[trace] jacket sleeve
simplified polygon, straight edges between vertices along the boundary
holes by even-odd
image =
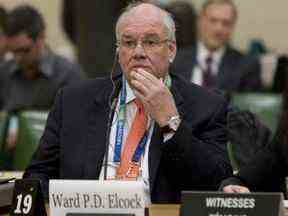
[[[286,192],[285,181],[285,176],[287,176],[287,160],[286,162],[287,150],[286,146],[282,141],[277,133],[272,142],[257,151],[254,156],[250,161],[245,167],[241,168],[238,174],[225,180],[221,183],[220,190],[224,187],[228,185],[243,185],[247,187],[252,191],[269,192]]]
[[[222,180],[232,175],[232,170],[229,159],[226,146],[227,144],[226,121],[227,117],[227,106],[226,102],[221,102],[212,114],[208,122],[203,123],[202,125],[192,129],[192,127],[187,120],[183,119],[178,129],[172,138],[163,145],[163,150],[165,153],[166,159],[173,171],[174,180],[177,181],[177,185],[182,185],[182,189],[190,190],[188,189],[196,187],[203,190],[217,190]]]

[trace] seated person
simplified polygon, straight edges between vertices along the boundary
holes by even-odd
[[[211,89],[220,89],[227,92],[240,91],[258,91],[262,90],[260,66],[258,60],[243,54],[237,49],[231,45],[230,41],[237,21],[238,12],[233,0],[205,0],[198,17],[198,34],[197,45],[182,49],[177,55],[174,63],[172,66],[173,70],[177,71],[186,79],[192,82]]]
[[[120,65],[123,73],[111,79],[107,78],[85,81],[62,89],[57,96],[54,106],[49,115],[44,133],[39,146],[24,174],[24,178],[40,178],[44,192],[47,196],[49,179],[95,179],[108,180],[112,179],[142,181],[145,186],[147,199],[151,199],[152,203],[175,203],[180,201],[181,190],[217,190],[220,182],[232,173],[226,148],[226,125],[227,103],[222,97],[184,80],[176,75],[168,73],[169,66],[176,54],[175,25],[172,18],[163,10],[152,4],[146,3],[131,4],[122,14],[118,20],[116,27],[117,51]]]
[[[277,132],[274,138],[271,143],[258,151],[250,162],[247,166],[241,168],[238,174],[223,181],[221,185],[221,189],[225,192],[247,192],[252,191],[275,192],[282,192],[286,195],[285,177],[288,176],[288,129],[288,89],[287,87],[283,93],[283,108]]]
[[[2,63],[7,57],[7,45],[6,38],[4,34],[3,29],[5,21],[7,14],[6,10],[4,9],[6,8],[0,7],[0,64],[2,64]]]
[[[0,109],[11,111],[22,109],[49,109],[52,105],[58,89],[69,83],[79,80],[83,75],[82,71],[79,66],[53,53],[48,47],[45,42],[45,26],[43,18],[39,12],[30,6],[23,5],[15,8],[7,15],[4,27],[4,32],[7,38],[8,48],[14,55],[14,59],[1,64],[0,68],[1,74],[1,79],[3,83],[0,94],[0,99],[3,105]]]
[[[51,51],[45,42],[45,26],[43,18],[39,12],[30,6],[23,5],[15,8],[8,14],[5,21],[4,30],[7,40],[8,48],[15,57],[11,60],[4,62],[0,65],[0,109],[10,112],[26,109],[40,110],[47,110],[51,108],[58,89],[70,83],[77,81],[83,77],[83,73],[79,66],[67,60]],[[8,133],[6,142],[8,150],[13,150],[15,146],[16,142],[18,126],[17,119],[13,118],[9,125]]]

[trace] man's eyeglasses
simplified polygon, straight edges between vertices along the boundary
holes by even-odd
[[[128,50],[133,50],[140,44],[145,51],[152,51],[157,49],[162,46],[162,44],[169,42],[169,40],[168,39],[162,40],[155,38],[148,38],[141,40],[132,39],[128,38],[130,39],[122,39],[121,41],[117,42],[117,46],[122,47]]]

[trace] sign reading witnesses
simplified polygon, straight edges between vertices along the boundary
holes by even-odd
[[[13,216],[27,215],[28,216],[46,216],[46,212],[45,208],[39,180],[35,179],[20,179],[15,181],[15,184],[13,193],[12,206],[10,211],[10,215]]]
[[[88,215],[100,215],[105,214],[114,215],[127,215],[144,216],[145,200],[144,188],[142,182],[128,181],[107,181],[85,180],[50,180],[49,185],[49,197],[50,215],[84,215],[84,213]]]
[[[181,216],[190,216],[192,212],[193,215],[206,216],[270,216],[274,215],[276,216],[280,216],[284,215],[283,202],[283,197],[281,193],[256,193],[234,194],[215,192],[200,192],[186,191],[182,193],[182,197]]]

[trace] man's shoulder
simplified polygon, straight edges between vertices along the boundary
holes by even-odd
[[[0,68],[0,79],[6,80],[10,78],[10,75],[14,73],[17,68],[17,66],[16,62],[12,59],[8,60],[6,60],[2,62],[1,61]]]
[[[209,90],[198,85],[190,82],[179,76],[175,74],[171,76],[174,77],[175,83],[175,85],[177,89],[182,96],[185,101],[185,102],[189,102],[194,104],[195,105],[197,104],[201,106],[210,105],[212,106],[221,104],[227,102],[223,95],[220,91],[215,91]]]
[[[100,77],[102,78],[97,78],[81,80],[77,82],[71,84],[64,87],[63,90],[64,91],[68,93],[78,93],[90,91],[99,91],[107,89],[112,87],[112,82],[110,78],[106,77]]]
[[[88,107],[92,107],[94,103],[102,104],[106,104],[109,100],[113,89],[113,84],[110,78],[102,77],[104,78],[99,78],[83,80],[67,85],[61,89],[59,93],[61,96],[61,100],[67,109],[72,110],[82,110]]]
[[[14,67],[15,67],[16,63],[14,60],[15,59],[8,59],[10,60],[6,60],[0,63],[0,67],[1,73],[5,72],[4,69],[8,70],[6,69],[10,69]]]
[[[241,59],[245,57],[244,53],[235,47],[229,45],[229,46],[226,47],[225,54],[234,58],[236,58]]]
[[[62,72],[74,71],[78,71],[80,72],[82,70],[80,65],[76,62],[74,62],[66,58],[65,57],[55,53],[56,52],[50,51],[49,52],[49,61],[50,61],[52,65],[51,65],[54,69],[55,70],[63,70]]]
[[[260,64],[258,59],[255,57],[244,53],[234,47],[230,47],[232,46],[228,47],[226,52],[228,56],[237,60],[241,65],[247,67],[245,66],[258,65]]]

